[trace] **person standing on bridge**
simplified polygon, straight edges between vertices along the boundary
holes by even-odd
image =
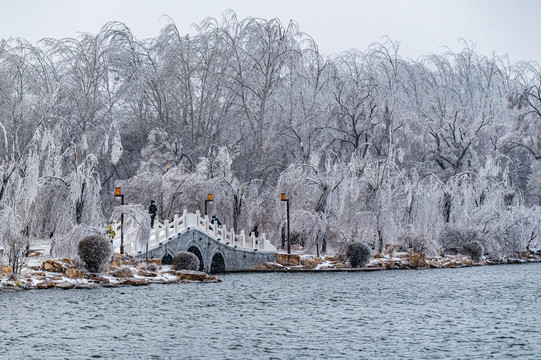
[[[256,240],[255,239],[255,243],[257,246],[258,242],[257,238],[259,237],[258,227],[256,224],[253,229],[250,233],[250,237],[251,236],[253,235]]]
[[[211,220],[211,224],[216,224],[217,227],[221,228],[221,224],[217,217],[215,216],[217,215],[213,215],[212,219]]]
[[[157,211],[157,207],[154,200],[152,200],[150,205],[149,208],[149,212],[151,219],[151,228],[155,227],[154,226],[154,223]]]

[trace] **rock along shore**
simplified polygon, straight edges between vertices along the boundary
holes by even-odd
[[[351,268],[350,264],[342,257],[338,254],[329,256],[319,257],[307,254],[277,254],[276,262],[267,262],[260,266],[244,270],[235,271],[236,273],[255,272],[358,272],[389,270],[429,269],[440,268],[458,268],[476,266],[508,264],[515,264],[536,263],[541,262],[541,253],[537,253],[530,251],[517,253],[515,257],[512,257],[496,260],[485,257],[479,261],[474,261],[468,256],[460,254],[441,256],[427,257],[425,252],[417,253],[410,251],[404,252],[376,253],[375,257],[364,268]]]
[[[56,259],[42,257],[38,254],[29,260],[27,265],[22,268],[20,274],[15,275],[10,267],[0,267],[0,290],[4,291],[17,290],[45,289],[56,288],[65,290],[72,289],[91,289],[97,287],[142,286],[153,284],[170,284],[199,282],[208,283],[222,281],[216,276],[212,276],[203,272],[187,270],[175,270],[170,266],[163,266],[160,259],[152,259],[148,261],[135,261],[127,256],[122,258],[117,253],[108,270],[100,274],[90,273],[78,267],[69,259]]]

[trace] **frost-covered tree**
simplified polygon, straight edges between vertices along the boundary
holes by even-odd
[[[33,45],[21,39],[0,40],[0,206],[14,209],[26,237],[61,239],[75,227],[101,227],[114,210],[113,186],[121,186],[128,202],[146,207],[151,200],[157,201],[159,217],[170,218],[184,210],[202,211],[207,193],[215,194],[210,210],[238,231],[258,225],[277,246],[281,242],[285,225],[285,208],[278,195],[286,191],[292,208],[292,229],[309,249],[336,250],[353,241],[364,241],[380,251],[388,244],[419,247],[436,254],[443,229],[456,227],[478,233],[485,251],[493,257],[511,256],[512,252],[538,248],[536,211],[541,202],[540,86],[541,72],[537,63],[510,64],[506,57],[485,56],[466,43],[459,52],[448,51],[411,60],[400,57],[400,44],[389,40],[335,56],[320,55],[316,42],[293,22],[284,24],[276,19],[239,18],[230,10],[218,19],[209,18],[194,26],[193,35],[182,35],[171,20],[154,39],[138,40],[127,26],[118,22],[107,23],[97,34],[79,34],[76,38],[47,39]]]
[[[69,258],[76,262],[80,260],[78,253],[79,242],[84,238],[90,236],[101,236],[104,232],[99,228],[80,224],[74,226],[64,234],[55,236],[52,240],[51,247],[51,254],[56,257]]]
[[[24,260],[29,245],[30,245],[28,237],[23,234],[23,226],[20,218],[12,208],[8,207],[4,207],[4,209],[0,210],[0,234],[4,251],[7,255],[8,264],[14,273],[18,274],[24,264]]]
[[[111,216],[111,221],[119,221],[122,214],[124,213],[125,223],[133,222],[137,231],[136,242],[140,247],[148,247],[148,243],[150,238],[151,222],[149,214],[143,206],[139,204],[129,204],[115,207]]]

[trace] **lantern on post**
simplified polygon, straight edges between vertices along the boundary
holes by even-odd
[[[289,199],[287,199],[286,193],[281,193],[281,199],[282,203],[284,200],[286,203],[286,209],[287,215],[286,219],[287,225],[287,254],[291,254],[290,239],[290,216],[289,203]]]
[[[208,193],[207,198],[205,201],[205,217],[208,214],[207,209],[208,206],[207,205],[208,203],[213,201],[213,194],[209,194]]]
[[[121,213],[121,239],[120,250],[120,254],[124,254],[124,213]],[[122,194],[121,189],[120,187],[115,187],[115,197],[120,197],[121,199],[121,205],[124,205],[124,194]]]

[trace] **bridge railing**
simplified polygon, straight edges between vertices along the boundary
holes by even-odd
[[[185,230],[192,228],[196,228],[204,233],[220,242],[230,246],[245,249],[254,249],[272,251],[276,251],[276,249],[266,238],[264,233],[258,238],[253,234],[246,236],[243,230],[237,235],[232,227],[229,231],[225,225],[221,227],[211,223],[206,215],[201,217],[199,210],[194,214],[184,210],[181,216],[175,215],[171,221],[167,219],[161,220],[155,218],[154,227],[150,233],[148,247],[150,249],[161,244]],[[136,238],[137,236],[138,226],[132,218],[125,219],[124,230],[124,244],[125,252],[129,254],[145,250],[146,245],[138,244]],[[120,248],[120,242],[122,230],[119,223],[112,224],[115,231],[115,236],[114,243],[116,248]]]

